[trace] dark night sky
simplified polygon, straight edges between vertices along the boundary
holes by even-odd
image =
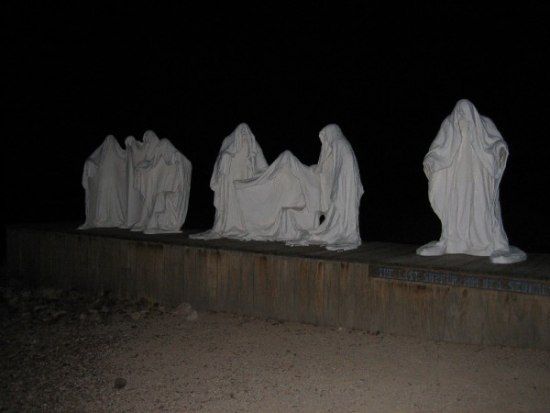
[[[421,162],[441,123],[461,97],[470,99],[482,114],[493,119],[510,147],[509,163],[500,188],[504,223],[511,243],[532,252],[550,252],[550,228],[547,202],[549,134],[545,124],[550,117],[548,94],[550,67],[542,61],[550,55],[547,8],[486,9],[455,4],[444,8],[398,10],[397,6],[380,9],[363,2],[347,5],[312,1],[286,5],[239,7],[233,2],[221,10],[215,3],[180,3],[177,7],[160,9],[152,5],[144,8],[83,6],[59,9],[41,7],[8,10],[7,92],[4,111],[9,114],[11,136],[6,138],[4,161],[5,223],[39,221],[84,220],[84,192],[80,185],[83,162],[108,134],[114,134],[121,143],[128,134],[140,137],[149,127],[170,140],[193,162],[193,179],[187,228],[208,228],[215,214],[208,182],[221,140],[241,121],[249,123],[269,162],[287,148],[306,164],[316,163],[320,148],[318,132],[327,123],[338,122],[355,149],[365,189],[361,210],[361,229],[364,240],[422,243],[439,237],[439,224],[429,205]]]

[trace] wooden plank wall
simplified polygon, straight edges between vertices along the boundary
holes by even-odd
[[[85,233],[68,233],[18,228],[8,230],[8,270],[12,276],[24,277],[35,285],[98,291],[108,290],[120,298],[137,299],[143,297],[170,306],[189,301],[196,309],[230,312],[275,319],[360,329],[462,343],[501,345],[550,349],[550,299],[545,296],[444,285],[411,283],[406,281],[370,277],[368,263],[348,262],[240,251],[93,236]]]

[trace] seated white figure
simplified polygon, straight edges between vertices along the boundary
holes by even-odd
[[[359,213],[360,201],[364,191],[361,182],[357,160],[350,144],[343,134],[339,126],[335,124],[330,124],[323,128],[319,135],[322,145],[320,157],[318,163],[314,168],[315,173],[319,175],[321,192],[320,209],[324,219],[318,226],[307,233],[300,242],[290,244],[306,245],[311,244],[322,245],[331,250],[347,250],[357,248],[361,243],[359,227]]]
[[[131,228],[138,223],[141,217],[144,199],[138,188],[135,187],[135,167],[145,160],[147,156],[152,157],[149,153],[150,149],[155,147],[159,144],[159,139],[153,131],[147,131],[144,135],[142,141],[138,141],[132,136],[127,137],[125,141],[127,156],[127,197],[126,218],[125,223],[121,228]]]
[[[126,151],[122,149],[114,136],[109,135],[102,144],[92,154],[85,162],[82,179],[82,184],[85,190],[85,202],[86,222],[78,228],[85,229],[97,227],[118,227],[124,224],[125,218],[127,187],[126,189],[127,175],[126,164],[127,156]]]
[[[216,209],[214,224],[211,230],[198,234],[194,234],[190,238],[209,239],[225,237],[241,239],[245,238],[247,233],[241,208],[240,208],[235,189],[235,181],[247,179],[260,175],[268,166],[261,149],[247,124],[241,123],[222,143],[214,168],[209,187],[214,191],[214,205]]]
[[[141,216],[137,223],[133,225],[132,231],[142,231],[147,234],[164,233],[178,233],[185,221],[187,213],[190,190],[192,166],[190,161],[174,147],[168,139],[158,139],[153,131],[147,131],[144,136],[144,144],[148,144],[144,158],[134,169],[134,187],[140,192],[142,199]]]
[[[493,122],[488,118],[480,116],[473,104],[467,100],[459,100],[452,113],[444,121],[423,162],[425,173],[429,181],[429,198],[432,208],[442,223],[442,231],[440,239],[418,248],[417,254],[428,256],[461,253],[479,256],[490,256],[493,263],[510,263],[526,260],[525,252],[509,245],[503,226],[499,201],[499,185],[506,166],[508,151],[506,144]]]
[[[240,207],[243,213],[246,230],[245,240],[291,241],[300,239],[304,233],[313,229],[318,225],[320,212],[320,191],[319,178],[310,167],[305,166],[289,151],[285,151],[273,162],[265,172],[256,178],[234,182]]]

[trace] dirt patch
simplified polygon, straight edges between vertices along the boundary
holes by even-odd
[[[322,411],[458,411],[547,411],[550,404],[550,353],[544,351],[441,343],[340,328],[329,328],[219,313],[196,312],[187,304],[173,310],[143,300],[136,302],[114,300],[107,295],[93,296],[57,290],[17,291],[3,288],[0,306],[0,410],[7,411]]]

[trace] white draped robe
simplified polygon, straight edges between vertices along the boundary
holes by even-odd
[[[125,141],[126,149],[128,158],[127,161],[127,172],[128,176],[127,183],[128,192],[127,199],[126,220],[123,228],[131,228],[135,226],[141,218],[144,201],[143,197],[139,190],[135,185],[135,168],[148,157],[152,157],[151,149],[158,145],[159,139],[153,131],[145,131],[142,141],[136,140],[133,136],[129,136]]]
[[[142,231],[147,234],[164,233],[179,233],[186,218],[190,193],[192,166],[190,161],[174,147],[168,139],[152,139],[146,140],[144,137],[144,143],[150,143],[144,158],[134,169],[134,188],[137,189],[142,198],[141,212],[139,221],[132,226],[132,231]]]
[[[171,233],[178,232],[185,221],[188,205],[191,181],[191,163],[166,139],[160,140],[153,131],[147,131],[144,135],[143,142],[136,141],[132,136],[126,139],[126,150],[122,149],[114,137],[109,135],[104,142],[87,160],[84,167],[82,182],[86,192],[86,222],[78,228],[83,229],[98,227],[119,227],[147,233]]]
[[[304,233],[313,229],[318,225],[320,210],[320,189],[319,178],[310,167],[305,166],[289,151],[285,151],[273,162],[265,172],[258,177],[243,181],[237,181],[235,185],[238,199],[245,221],[246,232],[245,239],[252,240],[291,241],[300,239]]]
[[[490,256],[493,263],[510,263],[524,260],[526,256],[524,252],[514,247],[510,247],[503,227],[499,199],[499,185],[506,166],[508,147],[493,122],[488,118],[479,115],[474,105],[466,100],[461,100],[457,104],[450,116],[445,119],[424,160],[424,170],[429,181],[429,198],[432,208],[442,223],[442,231],[440,239],[420,247],[416,252],[420,255],[436,255],[462,253],[478,256]]]
[[[245,239],[247,233],[243,213],[240,207],[235,188],[235,181],[248,179],[259,175],[268,167],[262,151],[250,129],[246,123],[241,123],[231,134],[224,139],[217,157],[210,183],[210,187],[214,192],[214,205],[216,209],[214,223],[212,229],[202,233],[191,235],[191,238],[201,239],[228,238]]]
[[[321,192],[320,207],[324,220],[315,228],[308,232],[300,244],[316,244],[325,246],[328,250],[348,250],[357,248],[361,243],[359,224],[359,211],[361,198],[364,192],[360,177],[358,164],[353,149],[337,124],[330,124],[321,130],[319,135],[322,145],[319,161],[315,168],[315,172],[319,175]]]
[[[114,136],[109,135],[85,162],[82,177],[82,184],[85,190],[85,208],[86,218],[85,223],[78,228],[85,229],[97,227],[118,227],[124,224],[126,216],[127,190],[126,186],[127,178],[126,166],[127,156],[126,150],[122,149]]]

